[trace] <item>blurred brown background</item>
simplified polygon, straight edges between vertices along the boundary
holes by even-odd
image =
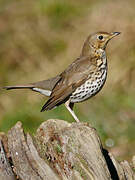
[[[98,31],[120,31],[122,34],[110,42],[107,48],[108,62],[109,67],[108,72],[108,79],[102,91],[96,96],[86,102],[76,105],[75,110],[81,121],[90,122],[97,130],[105,146],[119,159],[126,159],[130,160],[135,151],[135,84],[134,80],[135,74],[135,0],[121,0],[117,1],[109,0],[98,1],[86,0],[40,0],[36,1],[32,0],[0,0],[0,86],[7,85],[13,85],[23,83],[27,83],[45,79],[54,76],[64,70],[73,60],[79,56],[84,41],[90,33]],[[40,123],[50,118],[56,118],[68,120],[70,122],[74,121],[69,113],[63,105],[51,111],[40,113],[40,110],[46,99],[45,97],[36,93],[26,90],[20,90],[8,91],[0,90],[0,131],[7,131],[18,121],[22,121],[25,129],[33,134]]]

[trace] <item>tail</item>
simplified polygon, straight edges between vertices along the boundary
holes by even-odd
[[[17,89],[33,89],[34,86],[31,84],[27,85],[23,85],[9,86],[5,86],[2,88],[8,90]]]
[[[10,90],[15,89],[30,89],[46,96],[50,96],[53,89],[57,83],[61,78],[62,77],[58,75],[58,76],[51,78],[46,80],[40,81],[33,83],[25,85],[8,86],[6,86],[2,87],[2,89]]]

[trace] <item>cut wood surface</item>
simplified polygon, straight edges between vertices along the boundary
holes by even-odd
[[[24,133],[21,122],[18,122],[14,127],[10,129],[7,135],[3,133],[0,134],[0,180],[17,180],[15,179],[24,180],[90,180],[135,180],[135,174],[133,170],[135,166],[135,157],[133,157],[133,161],[130,165],[127,161],[118,162],[113,155],[103,148],[99,137],[95,129],[91,127],[88,123],[69,123],[62,120],[57,120],[51,119],[41,124],[36,133],[33,137],[28,133]]]

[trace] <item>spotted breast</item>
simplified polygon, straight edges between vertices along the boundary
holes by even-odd
[[[91,74],[87,81],[75,90],[70,97],[71,102],[74,103],[80,102],[84,101],[98,93],[102,88],[106,80],[107,74],[107,59],[105,54],[104,53],[102,57],[97,63],[97,70]]]

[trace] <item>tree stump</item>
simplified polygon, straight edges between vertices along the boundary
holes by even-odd
[[[33,137],[28,133],[24,133],[21,122],[19,122],[9,131],[7,135],[3,133],[0,134],[0,180],[17,180],[15,179],[24,180],[135,180],[135,174],[133,170],[133,167],[135,167],[135,158],[133,158],[133,162],[131,167],[127,161],[119,162],[106,150],[102,146],[100,139],[97,134],[96,130],[87,123],[73,123],[71,124],[62,120],[57,120],[51,119],[41,124],[37,131],[35,136]]]

